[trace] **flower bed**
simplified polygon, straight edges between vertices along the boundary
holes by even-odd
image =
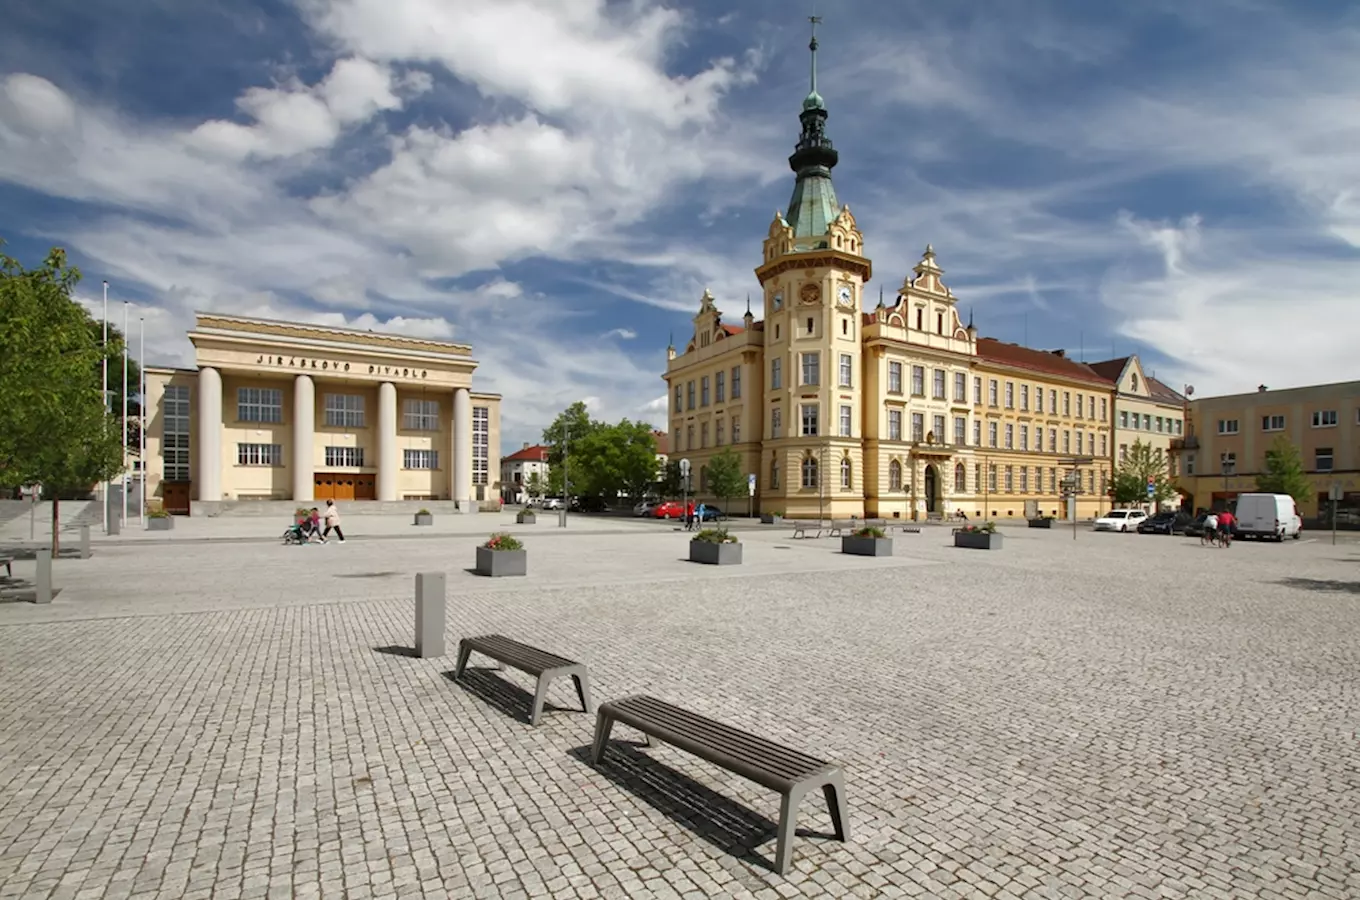
[[[498,533],[490,536],[486,543],[476,549],[476,572],[480,575],[492,577],[527,576],[527,551],[519,540],[510,534]]]

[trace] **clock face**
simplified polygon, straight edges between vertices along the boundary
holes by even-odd
[[[848,286],[840,286],[838,294],[838,298],[841,305],[849,305],[852,301],[852,289]]]
[[[777,310],[782,308],[783,300],[782,292],[775,292],[772,297],[772,302],[773,308]]]
[[[814,284],[807,284],[802,287],[800,294],[800,301],[804,304],[815,304],[819,301],[821,294],[820,289]]]

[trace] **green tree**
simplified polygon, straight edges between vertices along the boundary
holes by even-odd
[[[1298,448],[1284,436],[1277,436],[1265,453],[1264,471],[1256,477],[1256,489],[1262,492],[1288,494],[1301,509],[1314,494],[1315,489],[1307,475]]]
[[[1114,502],[1118,505],[1137,504],[1153,500],[1160,504],[1169,501],[1178,495],[1169,475],[1166,455],[1158,456],[1150,445],[1139,440],[1130,446],[1126,458],[1118,464],[1114,473],[1111,486]],[[1147,488],[1149,481],[1154,482],[1154,494],[1149,498]]]
[[[123,460],[120,421],[106,414],[104,398],[100,394],[100,362],[109,348],[100,347],[99,332],[88,313],[70,296],[81,275],[66,263],[64,251],[54,248],[40,267],[28,271],[16,260],[0,253],[0,487],[40,483],[53,498],[53,552],[59,551],[59,494],[64,491],[85,490],[120,471]]]
[[[543,496],[547,486],[539,472],[531,472],[524,484],[525,493],[532,499],[537,499]]]
[[[634,422],[624,419],[615,425],[604,425],[594,430],[584,439],[578,443],[580,460],[586,465],[588,493],[611,499],[621,496],[640,497],[655,482],[657,475],[656,444],[651,425],[644,422]]]
[[[683,480],[678,460],[668,460],[660,471],[660,477],[657,483],[657,492],[661,499],[672,499],[680,497],[683,491]]]
[[[723,504],[724,509],[730,514],[730,510],[726,509],[728,502],[731,498],[740,494],[746,487],[747,477],[742,468],[741,457],[730,445],[710,458],[705,468],[708,488]]]
[[[548,490],[550,496],[565,496],[569,486],[572,496],[579,496],[589,492],[590,471],[588,458],[583,456],[581,444],[605,425],[591,419],[584,402],[578,401],[565,408],[543,432],[543,442],[548,448]],[[570,485],[563,483],[566,478],[570,478]]]

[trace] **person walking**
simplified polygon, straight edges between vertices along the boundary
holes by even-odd
[[[323,534],[323,540],[327,537],[334,531],[340,543],[344,543],[345,539],[340,524],[340,516],[338,509],[333,500],[328,499],[326,502],[325,520],[325,526]]]
[[[695,519],[697,528],[702,530],[704,520],[706,505],[701,502],[697,507]]]

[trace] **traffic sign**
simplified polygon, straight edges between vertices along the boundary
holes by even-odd
[[[753,473],[748,474],[748,496],[754,497],[756,489],[756,475]]]
[[[1344,495],[1343,486],[1338,481],[1331,484],[1329,491],[1329,500],[1338,501],[1344,499]]]
[[[1147,495],[1149,498],[1153,498],[1155,494],[1156,490],[1155,483],[1150,481],[1147,486]]]

